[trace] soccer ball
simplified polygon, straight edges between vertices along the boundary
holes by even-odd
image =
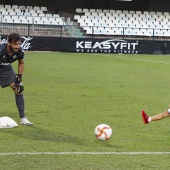
[[[111,137],[112,133],[112,129],[109,125],[105,124],[101,124],[97,126],[96,127],[94,131],[94,133],[97,139],[102,140],[107,140]]]

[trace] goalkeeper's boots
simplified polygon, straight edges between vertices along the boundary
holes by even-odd
[[[34,124],[30,122],[29,122],[27,118],[21,118],[20,120],[20,124],[24,125],[31,126]]]
[[[144,124],[150,123],[148,122],[149,116],[144,112],[146,111],[142,110],[141,113],[143,121]]]

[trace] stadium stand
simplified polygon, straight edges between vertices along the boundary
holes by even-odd
[[[0,24],[1,22],[0,34],[7,34],[12,30],[17,32],[19,31],[22,35],[43,36],[61,36],[61,31],[62,29],[62,36],[64,36],[68,35],[68,28],[65,28],[66,22],[65,23],[65,18],[59,16],[61,15],[54,13],[55,14],[48,12],[48,11],[47,7],[43,6],[34,6],[14,5],[6,5],[0,4]]]
[[[38,24],[55,25],[63,25],[64,23],[63,18],[58,15],[59,14],[54,15],[46,13],[48,12],[48,11],[47,7],[41,6],[43,7],[37,6],[26,6],[20,5],[22,6],[14,5],[5,5],[5,6],[1,4],[0,6],[1,20],[2,23],[13,23],[30,24]]]
[[[156,37],[170,37],[170,16],[169,12],[151,11],[116,10],[114,9],[98,9],[76,8],[75,11],[76,12],[71,21],[69,17],[67,18],[60,17],[60,15],[58,14],[49,13],[47,7],[43,6],[36,6],[12,5],[6,5],[0,4],[0,19],[1,25],[6,24],[2,26],[15,26],[22,25],[24,26],[29,25],[32,30],[35,30],[35,26],[42,26],[48,26],[53,29],[55,25],[56,26],[62,26],[64,30],[68,30],[72,35],[71,31],[76,32],[76,31],[82,36],[89,36],[93,35],[102,36],[115,36],[119,35],[134,37],[132,36],[150,37],[154,35]],[[67,28],[69,27],[65,25],[72,25],[72,28]]]
[[[134,36],[162,36],[167,37],[165,36],[170,36],[170,30],[169,32],[170,26],[170,17],[169,12],[164,12],[164,13],[157,11],[159,12],[153,11],[140,11],[114,10],[88,9],[76,9],[76,13],[77,12],[74,16],[74,20],[79,24],[81,29],[87,34],[102,35],[116,35],[120,34]]]

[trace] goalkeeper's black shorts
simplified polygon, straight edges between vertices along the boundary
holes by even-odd
[[[3,88],[8,86],[12,83],[15,83],[16,79],[16,75],[11,65],[6,65],[8,66],[0,66],[0,86]]]

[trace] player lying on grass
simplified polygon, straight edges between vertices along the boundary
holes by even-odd
[[[24,87],[22,83],[22,76],[24,69],[24,52],[21,46],[21,40],[22,40],[21,36],[17,33],[13,33],[9,34],[7,39],[7,43],[4,43],[0,44],[0,86],[3,88],[10,86],[13,91],[14,91],[15,95],[15,99],[17,107],[19,112],[20,118],[20,124],[27,125],[33,125],[33,123],[29,122],[25,115],[23,91],[24,91]],[[11,63],[16,62],[14,61],[18,61],[18,74],[15,74],[15,73],[11,65]]]
[[[170,116],[170,109],[168,109],[168,110],[156,115],[150,117],[146,114],[144,110],[141,111],[141,114],[143,119],[143,123],[146,124],[152,122],[150,121],[154,121],[161,120],[162,119]]]

